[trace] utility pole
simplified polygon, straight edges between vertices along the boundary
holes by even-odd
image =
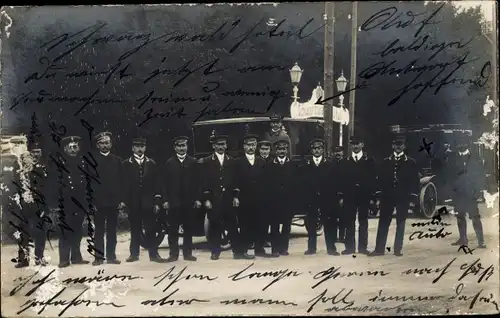
[[[325,12],[324,16],[325,24],[324,65],[324,96],[333,96],[334,92],[334,32],[334,2],[328,1],[325,4]],[[333,155],[333,99],[330,99],[323,105],[324,109],[325,133],[326,155],[330,157]]]
[[[358,2],[353,0],[352,5],[352,13],[351,17],[352,21],[351,40],[351,67],[350,82],[349,109],[348,107],[349,115],[347,151],[347,154],[351,154],[350,137],[354,135],[355,121],[355,96],[356,92],[355,89],[357,76],[356,72],[357,60],[357,37],[358,27],[357,23],[358,9]]]

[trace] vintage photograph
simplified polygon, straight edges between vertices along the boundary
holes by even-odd
[[[496,1],[413,1],[331,2],[227,3],[60,6],[2,6],[0,11],[1,93],[1,310],[4,317],[55,317],[309,315],[416,315],[499,314],[499,240],[498,59]]]

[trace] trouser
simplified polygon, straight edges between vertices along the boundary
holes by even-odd
[[[237,223],[237,218],[230,204],[221,198],[221,199],[212,202],[212,209],[207,211],[209,221],[208,240],[211,250],[211,252],[217,254],[221,252],[223,230],[227,230],[228,234],[228,239],[230,240],[233,253],[241,253],[239,233]]]
[[[33,218],[33,217],[29,219],[28,218],[25,231],[21,231],[19,243],[18,258],[19,262],[29,262],[30,255],[29,254],[30,241],[33,240],[34,250],[34,255],[37,260],[44,258],[44,252],[46,241],[46,234],[45,227],[43,221],[39,218]]]
[[[183,227],[183,245],[182,247],[184,256],[191,256],[193,247],[193,223],[195,218],[194,207],[179,207],[173,208],[168,212],[168,240],[170,251],[171,256],[179,256],[179,228],[181,224]]]
[[[344,204],[345,204],[344,215],[344,224],[346,233],[345,240],[346,250],[355,251],[356,241],[355,235],[356,229],[356,218],[359,224],[358,233],[358,251],[363,251],[367,249],[368,241],[368,222],[369,200],[359,198],[358,200],[353,198],[351,199],[345,199]]]
[[[156,256],[157,248],[154,243],[154,236],[156,233],[156,218],[153,212],[153,208],[152,206],[148,208],[137,206],[129,210],[128,219],[129,219],[131,234],[130,249],[130,255],[132,256],[139,257],[141,242],[142,242],[149,252],[149,256]]]
[[[292,216],[287,215],[282,217],[274,217],[272,220],[270,225],[271,229],[271,247],[273,253],[287,252],[289,247],[289,243],[290,237]],[[280,211],[274,211],[275,213]]]
[[[460,197],[454,197],[453,200],[454,204],[454,208],[457,213],[456,217],[459,234],[459,241],[464,245],[468,245],[467,231],[467,227],[466,214],[468,213],[472,223],[477,239],[479,243],[484,243],[484,237],[482,224],[478,206],[476,200],[473,198],[467,198],[465,195]]]
[[[238,224],[240,231],[241,245],[249,248],[254,242],[254,248],[255,252],[265,252],[264,245],[267,238],[269,223],[265,214],[264,210],[259,208],[259,204],[256,202],[257,198],[246,198],[242,203],[238,209]],[[246,253],[247,249],[243,247],[243,252]]]
[[[80,211],[76,212],[69,210],[65,210],[65,218],[68,225],[70,226],[71,230],[65,230],[60,233],[59,242],[59,255],[60,263],[69,262],[70,260],[74,262],[82,260],[82,254],[81,256],[80,246],[83,235],[83,222],[85,215]]]
[[[95,246],[97,251],[95,256],[96,260],[112,260],[116,259],[117,230],[118,214],[118,209],[114,206],[103,207],[97,207],[94,217],[95,227]],[[106,254],[104,255],[105,242],[104,241],[105,231],[106,233]]]
[[[315,251],[317,250],[317,225],[319,221],[323,226],[326,246],[328,251],[336,251],[335,243],[337,239],[337,235],[338,221],[336,217],[333,217],[332,213],[329,214],[325,208],[322,210],[326,211],[323,213],[321,209],[317,207],[313,207],[308,210],[306,217],[306,228],[308,235],[308,250]]]
[[[408,213],[410,199],[392,197],[390,198],[382,198],[380,205],[380,213],[377,234],[375,251],[377,252],[384,253],[386,248],[387,238],[390,225],[392,218],[394,208],[396,208],[396,231],[394,243],[394,252],[401,252],[403,247],[405,224]]]

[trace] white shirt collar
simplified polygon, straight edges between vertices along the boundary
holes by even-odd
[[[395,152],[393,154],[395,158],[399,159],[403,157],[404,156],[404,152],[402,152],[398,154]]]
[[[248,154],[245,153],[245,155],[249,162],[253,165],[255,161],[255,154],[252,155]]]
[[[281,164],[285,163],[286,159],[286,157],[280,158],[281,157],[276,157],[279,163]]]
[[[353,151],[352,156],[356,161],[359,161],[362,157],[363,155],[363,151],[361,150],[360,152],[356,154],[356,152],[355,154]]]
[[[471,154],[470,153],[469,149],[468,148],[467,150],[463,152],[459,152],[459,155],[463,156]]]
[[[144,153],[141,157],[140,155],[140,157],[134,154],[134,158],[138,160],[143,160],[145,157]]]
[[[216,152],[215,153],[215,154],[217,157],[221,165],[222,165],[224,161],[224,156],[225,158],[224,154],[220,154]]]
[[[107,156],[111,153],[109,152],[105,153],[101,152],[99,153],[104,156]]]
[[[322,161],[323,157],[324,156],[316,157],[313,156],[314,163],[317,165],[320,165],[318,164]]]

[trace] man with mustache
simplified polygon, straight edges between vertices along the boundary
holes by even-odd
[[[161,198],[161,193],[159,185],[159,170],[155,161],[145,155],[147,144],[146,138],[138,137],[132,140],[132,149],[133,155],[127,159],[123,161],[123,166],[124,196],[128,210],[128,216],[131,230],[130,255],[126,262],[134,262],[139,260],[141,239],[144,240],[148,249],[150,261],[161,263],[165,261],[158,255],[158,247],[155,241],[156,227],[157,223],[156,216],[159,211],[159,201]],[[145,234],[143,236],[143,226]]]
[[[288,141],[289,146],[288,147],[288,154],[290,154],[290,150],[291,140],[287,133],[283,129],[282,117],[277,114],[273,114],[270,118],[270,131],[266,132],[264,136],[264,140],[268,140],[274,147],[277,140]],[[276,152],[275,148],[271,148],[271,156],[275,156]]]

